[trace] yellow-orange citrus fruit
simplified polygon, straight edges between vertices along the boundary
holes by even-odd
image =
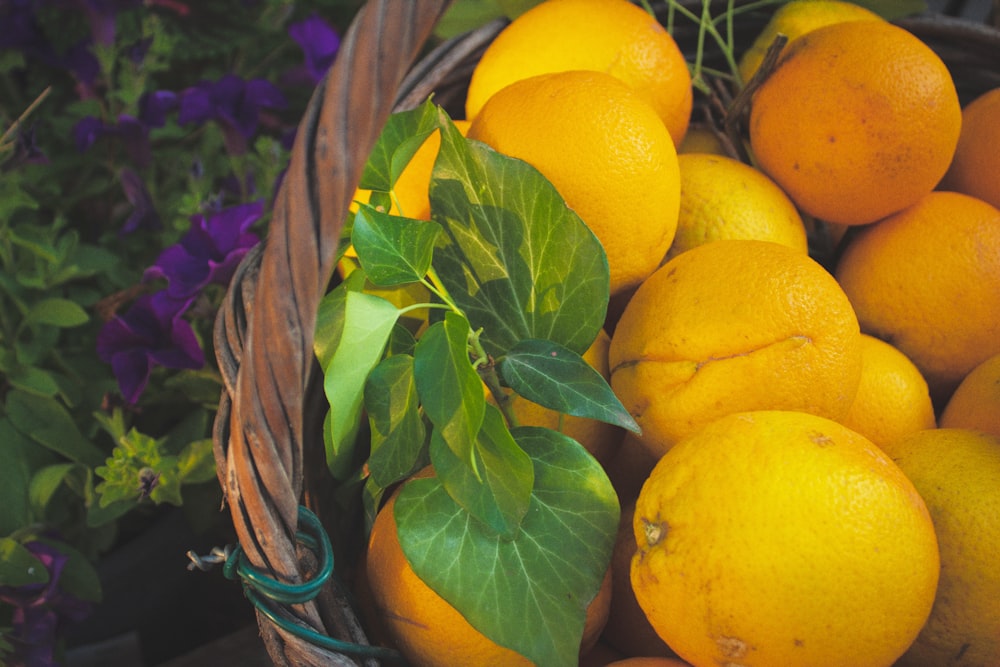
[[[675,442],[725,414],[747,410],[768,409],[802,410],[837,420],[845,415],[856,393],[861,373],[861,342],[857,319],[846,296],[831,275],[805,253],[769,241],[723,240],[700,245],[671,259],[640,286],[624,311],[613,334],[610,351],[611,387],[642,428],[641,440],[649,448],[662,454]]]
[[[940,417],[940,427],[945,428],[962,428],[979,430],[1000,437],[1000,353],[982,362],[966,375],[948,401]]]
[[[376,517],[370,537],[366,559],[366,569],[376,611],[388,636],[413,667],[468,667],[476,665],[532,666],[532,662],[514,651],[496,644],[473,627],[457,610],[419,579],[406,560],[398,539],[394,510],[397,491],[389,500]],[[610,567],[601,587],[588,607],[580,653],[590,649],[597,640],[606,622],[611,596]]]
[[[960,134],[961,108],[951,75],[939,56],[912,33],[885,21],[848,21],[812,30],[790,43],[773,73],[753,95],[749,128],[751,147],[760,167],[776,181],[805,213],[827,221],[854,225],[870,223],[913,204],[937,185],[949,166]]]
[[[764,173],[740,161],[720,155],[694,153],[678,155],[681,185],[680,211],[674,240],[666,256],[667,259],[709,241],[724,239],[752,239],[776,242],[806,253],[808,249],[806,229],[796,207],[782,190]]]
[[[907,435],[884,448],[910,480],[924,499],[934,524],[939,544],[941,571],[935,602],[929,618],[917,639],[899,662],[899,667],[997,667],[1000,663],[1000,571],[997,567],[997,553],[1000,548],[1000,438],[977,431],[962,429],[931,429]]]
[[[879,445],[907,434],[936,426],[935,414],[927,383],[914,363],[900,351],[888,343],[869,335],[862,334],[862,372],[858,391],[848,413],[838,421]]]
[[[727,155],[726,149],[720,136],[713,130],[707,127],[701,126],[690,126],[683,140],[677,147],[678,154],[691,153],[706,153],[720,155]]]
[[[995,206],[1000,207],[1000,131],[1000,87],[980,95],[963,109],[961,132],[953,160],[948,171],[940,184],[939,189],[956,191],[975,196]]]
[[[608,461],[616,452],[624,434],[622,428],[597,420],[561,414],[532,402],[511,392],[511,408],[520,426],[541,426],[562,432],[578,442],[602,464]],[[607,380],[611,377],[608,362],[608,350],[610,346],[610,336],[602,329],[595,340],[582,356],[585,360]],[[496,405],[495,399],[487,392],[487,400]]]
[[[605,667],[690,667],[690,665],[678,659],[663,657],[632,657],[610,663]]]
[[[793,0],[779,7],[748,49],[742,55],[739,62],[739,70],[743,81],[748,82],[759,67],[765,55],[775,38],[780,34],[787,36],[789,42],[815,29],[837,23],[860,20],[884,20],[880,16],[869,10],[856,4],[839,0]]]
[[[604,72],[624,82],[655,110],[677,145],[682,140],[688,124],[692,106],[693,92],[690,75],[683,55],[671,35],[647,12],[627,0],[546,0],[518,17],[497,36],[487,49],[473,72],[466,102],[466,117],[472,121],[493,94],[515,81],[542,74],[571,70],[592,70]]]
[[[857,313],[863,331],[893,344],[916,364],[927,381],[935,402],[947,398],[964,376],[985,359],[1000,352],[1000,210],[968,195],[936,191],[925,196],[916,204],[873,225],[857,230],[845,247],[834,272]]]
[[[634,500],[622,508],[619,527],[612,556],[611,567],[612,576],[611,599],[608,620],[602,634],[603,640],[626,656],[675,657],[674,653],[656,632],[645,615],[637,600],[631,584],[631,562],[637,551],[633,528]]]
[[[659,462],[639,495],[633,523],[638,549],[630,573],[636,596],[654,628],[681,658],[700,667],[719,665],[779,665],[783,667],[889,667],[915,639],[931,610],[939,573],[938,545],[928,509],[904,473],[873,442],[833,421],[801,412],[767,411],[733,414],[719,419],[673,447]]]
[[[502,153],[529,162],[545,176],[600,240],[608,257],[612,294],[634,287],[656,269],[673,240],[676,228],[680,191],[676,151],[667,130],[652,109],[634,91],[613,76],[595,71],[567,71],[519,80],[493,95],[472,123],[467,136],[482,141]]]

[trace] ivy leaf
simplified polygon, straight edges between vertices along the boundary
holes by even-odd
[[[435,106],[429,100],[419,107],[411,110],[394,114],[390,116],[369,156],[361,177],[359,187],[371,190],[387,192],[393,189],[400,174],[427,137],[436,130],[438,121]]]
[[[466,140],[442,112],[442,141],[430,188],[432,218],[442,224],[444,232],[434,256],[434,266],[441,280],[474,329],[483,329],[482,342],[487,354],[500,358],[519,341],[530,337],[551,340],[583,354],[603,326],[609,294],[609,276],[606,255],[599,241],[541,173],[524,161],[507,157],[476,141]]]
[[[503,538],[514,538],[528,509],[534,478],[534,472],[530,458],[516,443],[508,430],[501,412],[494,406],[487,404],[481,429],[476,440],[474,454],[481,474],[478,478],[443,442],[437,430],[431,435],[430,456],[438,477],[451,497],[467,511]]]
[[[418,281],[426,275],[430,267],[436,240],[442,229],[435,222],[415,220],[383,213],[368,205],[361,204],[356,214],[352,235],[352,241],[361,265],[371,282],[380,286],[395,286]]]
[[[343,298],[343,319],[342,330],[328,363],[324,368],[324,388],[330,407],[325,426],[325,438],[327,465],[336,479],[344,479],[351,471],[354,460],[353,446],[359,429],[363,399],[363,389],[369,374],[382,357],[387,341],[399,314],[399,310],[385,299],[359,292],[347,291]]]
[[[444,320],[431,325],[417,343],[414,358],[414,372],[417,391],[427,416],[448,447],[474,474],[479,475],[474,454],[474,447],[483,419],[485,408],[485,397],[482,382],[470,361],[468,352],[469,324],[465,318],[448,310]]]
[[[625,428],[635,433],[640,433],[639,425],[620,402],[604,378],[577,353],[550,341],[528,339],[518,343],[498,362],[498,371],[504,383],[525,398],[548,408],[567,414],[599,420]]]
[[[28,549],[12,538],[0,538],[0,586],[10,586],[39,585],[47,583],[49,579],[48,571],[42,562],[31,553]]]
[[[558,667],[577,663],[587,606],[598,591],[609,563],[619,518],[619,506],[615,492],[601,466],[575,441],[554,431],[537,427],[523,427],[512,430],[515,441],[531,456],[535,480],[528,510],[514,539],[505,539],[471,516],[451,498],[438,478],[419,479],[406,483],[396,501],[395,510],[401,548],[417,575],[468,619],[474,627],[495,642],[524,655],[540,667]]]
[[[412,473],[418,466],[425,446],[426,430],[420,413],[416,386],[413,373],[413,357],[406,355],[396,355],[383,360],[369,375],[364,392],[364,401],[371,428],[371,451],[368,466],[371,477],[378,486],[383,489]]]

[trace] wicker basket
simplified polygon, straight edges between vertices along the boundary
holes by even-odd
[[[368,0],[348,32],[335,65],[316,90],[302,120],[286,177],[276,200],[268,239],[240,265],[218,318],[215,344],[225,386],[213,432],[218,474],[239,540],[244,571],[275,584],[281,593],[269,606],[247,590],[257,604],[260,631],[275,665],[378,665],[380,657],[360,655],[336,642],[367,646],[366,635],[351,606],[350,597],[334,571],[332,555],[321,547],[326,534],[341,535],[350,518],[327,515],[323,499],[329,492],[321,427],[325,410],[321,373],[312,351],[317,307],[330,284],[340,228],[366,159],[390,112],[419,105],[433,91],[439,104],[460,110],[470,72],[482,50],[504,25],[499,21],[437,47],[413,66],[449,0]],[[977,93],[1000,85],[1000,29],[951,18],[925,16],[899,22],[940,52],[955,76],[964,103]],[[739,39],[751,40],[767,16],[743,15]],[[717,118],[718,100],[701,99],[702,118]],[[689,53],[696,37],[678,28],[677,41]],[[308,507],[320,517],[322,526],[310,521],[300,522],[300,506]],[[349,555],[361,545],[339,544],[334,540],[334,554]]]

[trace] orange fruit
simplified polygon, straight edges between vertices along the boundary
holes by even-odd
[[[967,373],[987,358],[1000,352],[1000,211],[976,198],[952,192],[931,192],[914,205],[871,226],[858,230],[845,246],[834,273],[854,306],[863,331],[891,343],[915,363],[928,382],[933,399],[943,402]]]
[[[678,155],[681,185],[680,211],[674,240],[666,256],[668,259],[705,242],[722,239],[752,239],[777,242],[807,254],[808,246],[805,226],[795,206],[783,191],[764,173],[742,162],[725,156],[700,153]]]
[[[980,198],[996,207],[1000,208],[1000,126],[1000,87],[981,94],[963,109],[961,131],[954,157],[948,171],[940,184],[939,189],[957,191]]]
[[[606,667],[690,667],[690,665],[678,659],[663,657],[633,657],[609,663]]]
[[[793,0],[779,7],[748,49],[744,52],[739,61],[739,70],[743,82],[748,82],[759,67],[765,55],[775,38],[780,34],[787,36],[789,42],[811,31],[827,25],[856,20],[884,20],[880,16],[869,10],[854,3],[837,0]]]
[[[467,667],[477,665],[529,666],[533,664],[525,657],[493,642],[473,627],[457,610],[419,579],[406,560],[398,539],[394,510],[397,490],[377,515],[369,540],[366,562],[367,573],[376,612],[392,642],[414,667]],[[581,645],[581,653],[588,651],[597,640],[606,621],[611,597],[610,567],[601,588],[589,605]]]
[[[547,0],[516,18],[490,44],[472,74],[466,104],[466,117],[473,121],[491,96],[511,83],[537,75],[570,70],[595,70],[614,76],[629,86],[657,112],[677,145],[684,137],[692,108],[693,92],[689,71],[683,55],[672,37],[656,18],[628,0]]]
[[[897,664],[901,667],[937,667],[945,665],[960,667],[995,667],[1000,665],[1000,570],[995,556],[1000,548],[1000,437],[965,429],[931,429],[907,435],[884,448],[911,481],[926,503],[935,527],[940,551],[941,572],[935,601],[929,619],[911,647]]]
[[[805,213],[826,221],[854,225],[870,223],[913,204],[937,185],[952,159],[960,132],[961,110],[953,80],[939,56],[912,33],[885,21],[848,21],[812,30],[790,43],[774,71],[753,96],[749,126],[750,145],[760,167],[778,183]]]
[[[840,423],[863,435],[878,445],[916,431],[936,427],[935,414],[927,383],[912,361],[892,345],[869,335],[863,334],[861,351],[862,361],[861,379],[858,390],[850,409]]]
[[[1000,437],[1000,354],[996,354],[977,365],[969,374],[965,376],[947,403],[940,417],[940,427],[945,428],[962,428],[979,430]]]
[[[765,411],[726,415],[675,445],[661,460],[640,492],[633,523],[638,548],[630,574],[636,596],[654,629],[681,658],[695,665],[744,665],[888,667],[918,635],[931,610],[939,573],[938,546],[928,509],[908,478],[878,447],[860,435],[831,420],[801,412]]]
[[[499,152],[528,162],[546,177],[601,241],[609,261],[611,293],[622,292],[638,284],[656,269],[673,240],[676,228],[680,191],[676,151],[668,132],[654,111],[637,93],[613,76],[595,71],[567,71],[519,80],[493,95],[473,121],[467,136],[484,142]]]
[[[856,393],[861,373],[861,343],[857,320],[848,299],[831,275],[805,253],[769,241],[723,240],[700,245],[671,259],[639,287],[618,322],[610,347],[611,387],[642,428],[641,441],[660,455],[674,443],[727,413],[759,409],[794,409],[838,419],[845,415]]]
[[[578,442],[600,462],[605,463],[615,454],[625,431],[619,427],[597,420],[566,415],[541,406],[511,392],[511,409],[520,426],[539,426],[562,432]],[[608,361],[608,350],[610,346],[610,336],[602,329],[595,340],[582,356],[585,360],[607,380],[610,376]],[[487,400],[495,405],[496,401],[487,389]]]

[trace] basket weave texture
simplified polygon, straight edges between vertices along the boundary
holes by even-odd
[[[287,172],[275,201],[268,239],[245,258],[234,277],[216,322],[215,346],[225,385],[213,431],[218,475],[241,547],[250,563],[280,582],[294,584],[309,580],[316,571],[315,557],[296,542],[299,505],[307,505],[329,526],[341,519],[325,515],[323,498],[330,485],[324,459],[322,424],[326,410],[321,373],[313,353],[313,335],[318,304],[330,285],[340,230],[368,154],[391,112],[415,107],[431,93],[445,108],[462,106],[465,84],[482,50],[504,25],[499,21],[445,43],[415,62],[450,0],[368,0],[349,29],[333,68],[318,86],[301,121]],[[944,16],[924,16],[898,21],[936,50],[950,67],[964,103],[985,90],[1000,86],[1000,29]],[[282,606],[280,614],[323,635],[362,645],[369,642],[336,575],[313,602]],[[360,659],[325,649],[291,634],[258,612],[261,634],[274,665],[378,665],[374,658]],[[751,40],[767,17],[749,15],[736,39]],[[696,36],[683,34],[681,25],[675,35],[684,52],[691,53]],[[701,101],[705,118],[718,113],[711,102]],[[701,3],[687,0],[693,10],[700,11]],[[347,545],[334,545],[335,554]]]

